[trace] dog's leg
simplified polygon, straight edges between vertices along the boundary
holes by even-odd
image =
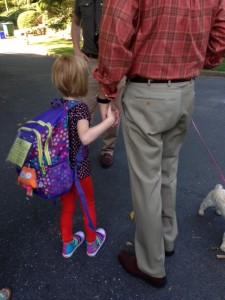
[[[224,252],[225,252],[225,234],[224,232],[222,243],[220,247],[220,250]]]
[[[225,201],[220,201],[222,200],[218,201],[216,198],[216,211],[217,215],[221,216],[221,215],[225,217]]]
[[[202,216],[204,215],[204,212],[206,208],[210,207],[215,206],[215,203],[210,199],[212,198],[206,197],[202,202],[199,209],[198,214]]]

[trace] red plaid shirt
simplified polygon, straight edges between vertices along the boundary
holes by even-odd
[[[183,79],[195,77],[199,74],[202,68],[212,68],[221,63],[225,54],[225,0],[175,0],[104,0],[101,27],[99,39],[99,61],[98,70],[94,71],[94,75],[99,82],[103,92],[108,98],[113,99],[116,95],[116,86],[124,75],[128,77],[141,76],[146,78],[162,80],[177,79]]]

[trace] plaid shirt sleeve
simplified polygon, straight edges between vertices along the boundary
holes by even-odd
[[[225,5],[225,1],[221,1],[220,5],[218,8],[217,14],[209,37],[209,42],[208,44],[204,66],[205,69],[210,69],[215,67],[220,64],[223,60],[225,56]]]
[[[99,38],[99,53],[98,64],[99,68],[95,71],[93,75],[100,83],[102,92],[110,99],[116,98],[117,94],[116,87],[118,83],[127,73],[131,65],[132,59],[132,53],[129,49],[135,34],[138,18],[137,11],[138,13],[138,0],[123,1],[119,0],[109,1],[111,0],[105,0],[103,3],[103,15]]]

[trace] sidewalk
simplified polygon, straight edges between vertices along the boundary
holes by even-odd
[[[30,54],[47,55],[47,52],[45,48],[46,47],[34,45],[28,45],[27,40],[25,36],[19,36],[17,37],[9,37],[5,39],[0,39],[0,53],[3,54]],[[37,36],[36,39],[38,38]]]

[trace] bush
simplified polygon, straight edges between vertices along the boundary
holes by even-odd
[[[57,31],[58,30],[65,30],[67,26],[65,23],[57,23],[53,24],[49,24],[51,25],[47,26],[51,29],[53,29]]]
[[[20,14],[17,20],[17,24],[19,29],[29,28],[35,26],[39,25],[38,24],[37,18],[39,17],[39,13],[37,11],[29,10],[31,11],[27,11]]]
[[[0,23],[8,22],[12,20],[8,17],[0,16]]]

